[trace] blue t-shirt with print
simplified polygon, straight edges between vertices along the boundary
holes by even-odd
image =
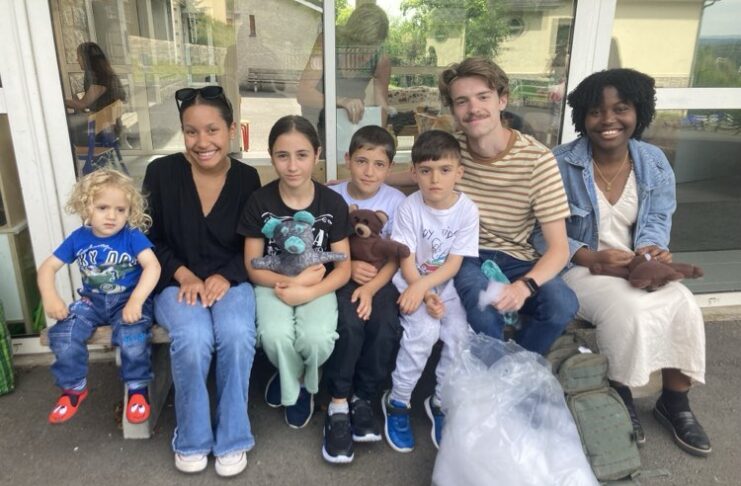
[[[119,293],[132,290],[136,285],[143,270],[135,258],[139,253],[154,246],[140,230],[126,226],[116,234],[108,237],[98,237],[94,235],[90,227],[83,226],[74,231],[55,251],[54,255],[62,261],[69,264],[76,260],[81,271],[84,290],[96,293]]]

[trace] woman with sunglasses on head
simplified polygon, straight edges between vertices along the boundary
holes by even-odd
[[[568,95],[578,139],[554,149],[572,212],[567,225],[571,260],[563,279],[577,295],[580,305],[577,316],[596,325],[599,350],[609,358],[608,378],[629,409],[638,445],[645,443],[645,435],[635,408],[630,388],[648,384],[651,374],[660,371],[663,379],[663,391],[653,410],[654,415],[672,434],[679,447],[694,455],[705,456],[711,452],[710,441],[689,406],[688,393],[692,382],[705,382],[705,338],[702,314],[691,292],[679,282],[673,282],[653,292],[632,288],[626,279],[590,274],[589,267],[595,264],[626,265],[638,254],[669,263],[673,257],[668,249],[672,216],[676,208],[675,179],[671,166],[660,148],[639,140],[655,115],[655,83],[653,78],[631,69],[613,69],[589,75]],[[542,238],[536,237],[536,247],[543,248]]]
[[[175,92],[186,151],[154,160],[147,168],[143,189],[148,195],[153,223],[149,234],[162,267],[162,273],[154,298],[156,321],[168,330],[171,341],[170,347],[177,422],[173,440],[176,469],[188,473],[199,472],[206,468],[208,454],[214,454],[216,472],[221,476],[234,476],[246,467],[246,452],[254,446],[254,440],[247,414],[248,384],[255,351],[255,297],[244,266],[244,238],[235,233],[239,218],[250,195],[261,186],[257,171],[228,155],[230,142],[236,132],[231,105],[218,85],[199,89],[185,88]],[[216,397],[213,424],[206,381],[212,361],[215,361]]]

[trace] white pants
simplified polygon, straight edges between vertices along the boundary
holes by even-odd
[[[456,292],[452,279],[442,286],[438,295],[442,298],[445,308],[445,314],[439,321],[428,314],[424,303],[412,314],[401,314],[401,322],[403,333],[396,361],[396,367],[392,374],[392,385],[390,398],[409,405],[412,393],[425,367],[434,346],[441,339],[443,344],[440,360],[436,368],[436,384],[434,397],[439,402],[441,388],[444,376],[458,354],[459,346],[465,337],[468,325],[465,311]],[[406,283],[398,273],[393,282],[402,293],[406,288]]]

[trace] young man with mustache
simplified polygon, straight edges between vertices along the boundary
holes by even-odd
[[[501,120],[508,101],[508,77],[499,66],[486,58],[474,57],[453,65],[441,73],[439,80],[441,99],[450,109],[462,132],[457,135],[461,147],[464,175],[456,187],[476,203],[480,212],[479,257],[466,257],[455,279],[455,285],[466,310],[469,323],[474,330],[502,340],[504,325],[503,313],[517,311],[527,316],[514,339],[526,349],[544,354],[577,312],[578,304],[574,294],[558,275],[568,261],[569,250],[564,221],[570,216],[569,206],[556,161],[549,149],[530,136],[503,126]],[[482,310],[478,304],[480,291],[487,289],[488,281],[480,269],[485,260],[493,260],[510,280],[499,296]],[[529,240],[537,222],[541,226],[548,249],[541,255],[537,254]]]

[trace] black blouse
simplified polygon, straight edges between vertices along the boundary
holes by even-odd
[[[190,164],[181,152],[157,159],[148,165],[143,184],[143,191],[149,202],[149,212],[154,222],[147,235],[155,246],[154,250],[162,268],[160,279],[155,291],[160,293],[165,287],[180,284],[173,278],[175,271],[183,265],[202,280],[217,273],[228,280],[233,285],[247,281],[248,277],[244,265],[244,238],[235,232],[245,205],[251,194],[260,187],[259,175],[254,168],[233,159],[223,188],[209,214],[204,217],[193,177]]]

